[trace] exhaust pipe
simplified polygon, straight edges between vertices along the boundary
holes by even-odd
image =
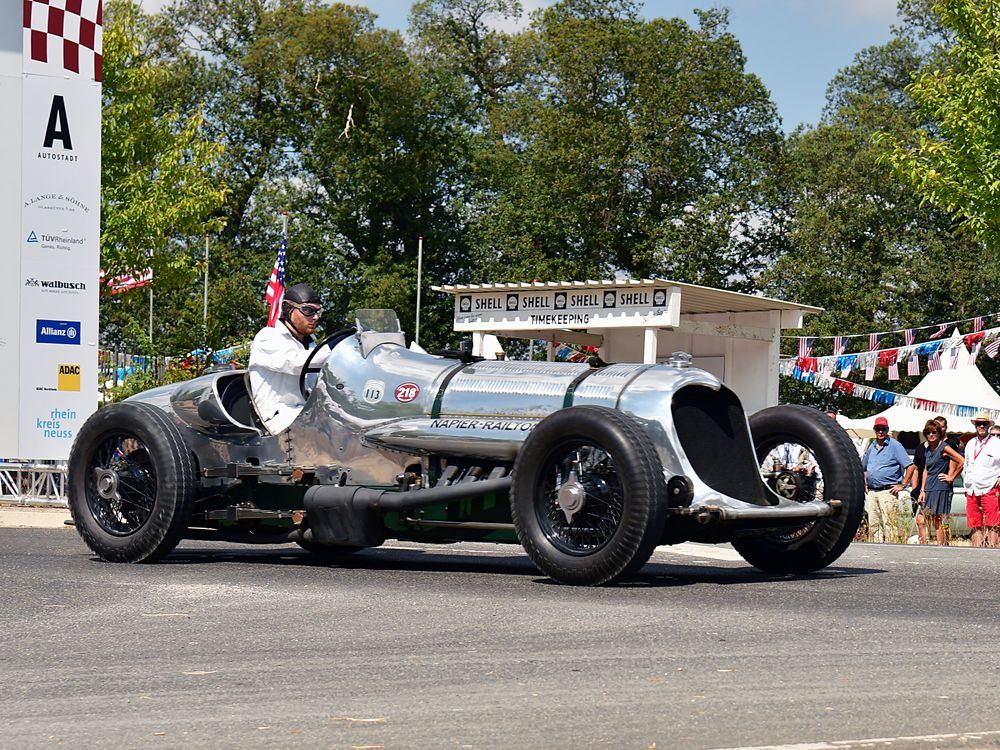
[[[429,505],[466,499],[496,493],[509,492],[512,486],[512,478],[508,477],[475,481],[404,492],[366,488],[321,485],[310,487],[306,492],[303,500],[309,528],[301,532],[292,532],[289,540],[369,547],[378,546],[385,541],[385,529],[381,513],[405,511]]]

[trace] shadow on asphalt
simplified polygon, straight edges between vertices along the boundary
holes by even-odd
[[[443,554],[431,550],[413,549],[370,549],[330,559],[295,549],[231,549],[210,547],[196,549],[180,547],[157,565],[208,565],[222,563],[232,563],[289,567],[410,572],[431,572],[533,576],[540,585],[562,585],[546,577],[542,577],[526,555],[494,556]],[[747,565],[726,566],[649,563],[631,580],[617,584],[610,588],[653,588],[687,586],[697,584],[748,585],[790,580],[807,581],[841,579],[884,573],[884,569],[831,567],[809,575],[779,575],[767,574]]]

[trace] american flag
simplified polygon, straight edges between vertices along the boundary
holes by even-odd
[[[913,344],[915,340],[914,330],[912,329],[905,329],[904,333],[904,337],[905,343],[908,346]]]
[[[928,338],[932,339],[936,339],[945,334],[947,330],[948,324],[940,324],[937,331]]]
[[[929,357],[927,365],[928,371],[936,371],[942,369],[940,354],[937,350]]]
[[[881,333],[869,333],[869,351],[873,351],[877,350],[881,339],[882,335]]]
[[[838,357],[843,355],[846,347],[846,336],[834,336],[833,352],[834,356],[838,356]]]
[[[984,350],[991,359],[995,359],[1000,351],[1000,337],[996,337],[985,346]]]
[[[815,337],[799,337],[798,342],[798,357],[803,358],[810,357]]]
[[[978,332],[982,330],[984,326],[984,320],[983,316],[978,316],[973,319],[974,332]]]
[[[919,358],[915,351],[909,358],[907,362],[907,374],[910,376],[918,376],[920,373]]]
[[[287,243],[285,234],[283,233],[277,257],[266,289],[265,300],[269,307],[267,327],[274,327],[280,316],[281,306],[285,285],[285,272]]]
[[[970,365],[975,363],[977,359],[980,352],[981,346],[981,341],[976,341],[972,346],[969,351],[968,362]]]

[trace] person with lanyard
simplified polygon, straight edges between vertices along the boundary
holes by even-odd
[[[996,547],[1000,541],[998,530],[1000,523],[1000,494],[997,486],[1000,479],[1000,440],[989,434],[993,421],[988,413],[980,412],[972,420],[977,435],[967,442],[965,452],[965,471],[964,478],[966,497],[967,524],[971,532],[971,547]]]
[[[281,304],[281,314],[275,326],[261,328],[252,342],[248,366],[253,403],[257,412],[270,434],[277,434],[287,428],[300,413],[305,403],[299,388],[299,378],[302,368],[315,344],[314,334],[322,312],[319,297],[309,284],[299,283],[286,289]],[[315,356],[312,364],[319,366],[328,358],[329,349]]]
[[[899,537],[899,531],[896,527],[900,515],[899,494],[909,482],[913,466],[908,454],[901,444],[889,435],[889,427],[886,417],[877,417],[874,423],[875,441],[867,449],[862,460],[866,490],[866,505],[869,527],[869,541],[880,542],[891,541]]]
[[[918,497],[919,504],[926,512],[935,530],[935,538],[939,545],[946,546],[949,542],[949,530],[948,521],[952,503],[954,478],[962,471],[964,460],[960,454],[946,442],[945,428],[935,419],[927,421],[923,433],[927,440],[920,483],[922,487]]]

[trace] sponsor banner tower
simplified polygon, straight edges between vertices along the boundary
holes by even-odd
[[[26,0],[1,4],[0,15],[0,145],[9,178],[0,185],[0,234],[5,260],[5,273],[0,276],[0,355],[7,366],[0,369],[0,458],[66,460],[75,433],[97,406],[97,373],[101,142],[101,0]]]

